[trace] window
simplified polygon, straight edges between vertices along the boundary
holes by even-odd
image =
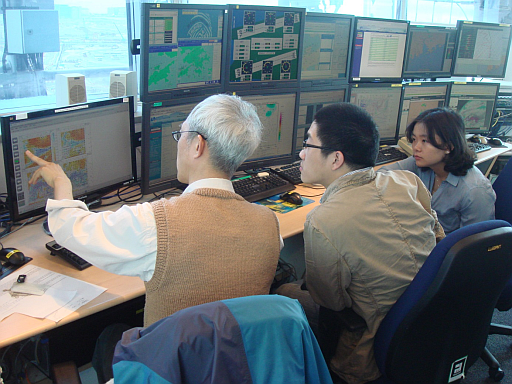
[[[48,1],[39,0],[36,8],[27,8],[12,11],[19,12],[24,21],[25,13],[33,13],[35,17],[29,16],[27,20],[38,18],[38,12],[53,11],[58,14],[58,25],[49,24],[47,28],[55,29],[58,48],[53,52],[34,52],[34,48],[27,43],[19,48],[15,37],[21,33],[6,11],[1,20],[0,45],[2,60],[0,64],[0,112],[9,113],[18,109],[32,109],[43,108],[55,103],[55,74],[79,73],[85,76],[88,101],[108,97],[110,72],[114,70],[129,70],[127,16],[125,0],[91,0],[87,1],[71,0],[57,0],[53,6],[48,6]],[[8,25],[6,37],[4,34],[4,23]],[[24,24],[24,33],[31,35]],[[5,49],[7,44],[7,50],[17,52],[12,54]],[[9,47],[10,42],[15,48]],[[41,41],[35,41],[40,46]]]
[[[129,54],[129,40],[138,37],[140,18],[140,0],[31,0],[29,9],[25,4],[24,10],[55,10],[58,14],[58,52],[35,52],[12,55],[6,49],[6,40],[21,33],[9,24],[4,33],[6,10],[0,18],[0,51],[2,59],[0,63],[0,113],[11,113],[18,110],[29,110],[51,107],[55,102],[55,74],[78,73],[85,75],[88,101],[108,97],[110,71],[116,70],[138,70],[137,65],[138,58]],[[302,7],[315,12],[341,13],[380,18],[398,18],[421,24],[455,25],[457,20],[465,20],[512,23],[512,0],[264,0],[241,0],[239,4],[268,5]],[[21,8],[20,1],[4,0],[7,10]],[[230,4],[212,0],[189,0],[191,4]],[[184,3],[188,0],[175,0]],[[164,0],[159,2],[172,2]]]

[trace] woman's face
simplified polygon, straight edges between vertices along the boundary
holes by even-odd
[[[413,155],[416,161],[417,167],[424,167],[435,168],[439,166],[444,167],[444,161],[445,157],[450,151],[447,149],[441,149],[437,148],[429,141],[427,127],[422,123],[420,122],[415,124],[411,137],[412,143]],[[435,136],[437,143],[442,142],[437,135]]]

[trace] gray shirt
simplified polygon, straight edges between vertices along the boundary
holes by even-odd
[[[487,220],[493,220],[495,217],[495,209],[494,205],[496,197],[490,181],[485,177],[477,167],[473,166],[465,176],[456,176],[450,173],[446,179],[432,196],[432,207],[437,213],[438,219],[443,227],[446,234],[452,232],[461,227],[474,223]],[[416,174],[423,182],[430,192],[433,188],[435,176],[434,172],[429,168],[421,168],[416,165],[416,161],[412,156],[406,159],[383,167],[379,170],[408,170]]]

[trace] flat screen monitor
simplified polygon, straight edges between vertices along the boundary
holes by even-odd
[[[348,92],[348,85],[335,89],[320,91],[301,91],[300,96],[297,125],[296,144],[296,156],[302,149],[302,145],[305,135],[312,123],[316,112],[325,106],[336,103],[340,103],[346,101],[346,97]]]
[[[165,4],[143,3],[141,10],[141,33],[140,54],[141,60],[140,97],[143,102],[160,101],[164,99],[190,97],[215,94],[222,90],[221,71],[224,44],[223,40],[224,20],[226,7],[214,5]]]
[[[394,145],[397,143],[398,123],[402,90],[402,84],[373,83],[375,84],[351,84],[349,99],[350,103],[360,106],[368,112],[374,120],[378,128],[380,136],[380,145]]]
[[[401,81],[403,64],[404,60],[408,26],[409,22],[402,20],[380,19],[372,18],[356,17],[354,36],[352,47],[351,67],[350,82],[396,82]]]
[[[321,13],[307,13],[305,25],[301,77],[301,90],[310,87],[321,88],[330,85],[348,83],[348,72],[354,17],[348,15]]]
[[[230,5],[228,13],[227,42],[227,56],[225,60],[225,90],[234,91],[256,89],[267,89],[289,87],[297,87],[301,69],[302,42],[305,20],[305,9],[298,8],[240,5]]]
[[[2,141],[11,220],[17,221],[44,213],[47,199],[53,197],[53,190],[41,179],[34,185],[27,184],[37,167],[24,153],[27,149],[45,160],[60,164],[72,182],[74,198],[89,202],[97,199],[102,195],[119,187],[136,181],[136,167],[134,139],[134,107],[133,96],[83,104],[57,109],[50,109],[29,113],[1,117]]]
[[[409,83],[403,85],[403,92],[401,106],[401,110],[399,132],[399,137],[405,136],[405,132],[408,125],[422,112],[429,109],[445,107],[450,83],[448,82],[424,82],[422,83]]]
[[[495,105],[499,90],[499,83],[453,83],[450,92],[448,99],[448,107],[458,112],[463,118],[467,134],[482,134],[486,135],[490,130],[492,118],[494,114]]]
[[[144,194],[155,193],[181,185],[177,179],[177,142],[173,139],[172,132],[179,131],[181,125],[195,106],[205,98],[197,98],[188,101],[183,104],[177,104],[169,100],[160,102],[147,103],[143,103],[142,114],[143,118],[142,122],[141,179],[141,186]]]
[[[281,93],[275,93],[263,92],[256,94],[242,93],[237,93],[242,99],[251,103],[257,108],[257,112],[264,127],[261,143],[254,153],[239,167],[239,170],[255,169],[267,167],[274,165],[291,163],[294,159],[295,143],[295,124],[297,117],[297,107],[298,99],[297,92]]]
[[[479,22],[465,21],[459,20],[457,24],[458,31],[456,52],[452,72],[453,76],[463,76],[497,78],[504,78],[507,66],[511,37],[511,26],[507,24],[499,24]]]
[[[447,77],[451,77],[451,73],[452,61],[454,53],[457,29],[452,27],[429,26],[419,25],[410,25],[408,32],[407,43],[403,74],[403,77],[407,79],[431,79]]]

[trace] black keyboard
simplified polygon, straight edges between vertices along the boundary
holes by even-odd
[[[79,270],[85,269],[91,266],[91,264],[74,253],[67,249],[61,246],[54,241],[46,243],[46,247],[50,252],[53,256],[57,255],[70,264]]]
[[[379,149],[379,151],[378,156],[376,161],[376,165],[379,165],[396,161],[402,160],[408,157],[408,155],[398,149],[399,148],[393,147],[384,147]]]
[[[488,144],[476,143],[472,142],[468,142],[468,144],[469,148],[473,150],[476,154],[477,153],[485,151],[492,149],[492,147]]]
[[[279,194],[295,189],[294,185],[273,173],[268,173],[268,175],[261,176],[255,175],[247,176],[232,180],[233,185],[235,192],[245,198],[246,201],[252,202],[267,198],[274,195]]]
[[[295,185],[302,183],[301,176],[300,167],[300,163],[290,164],[281,166],[276,168],[272,168],[271,171],[275,173],[282,178],[286,180]]]

